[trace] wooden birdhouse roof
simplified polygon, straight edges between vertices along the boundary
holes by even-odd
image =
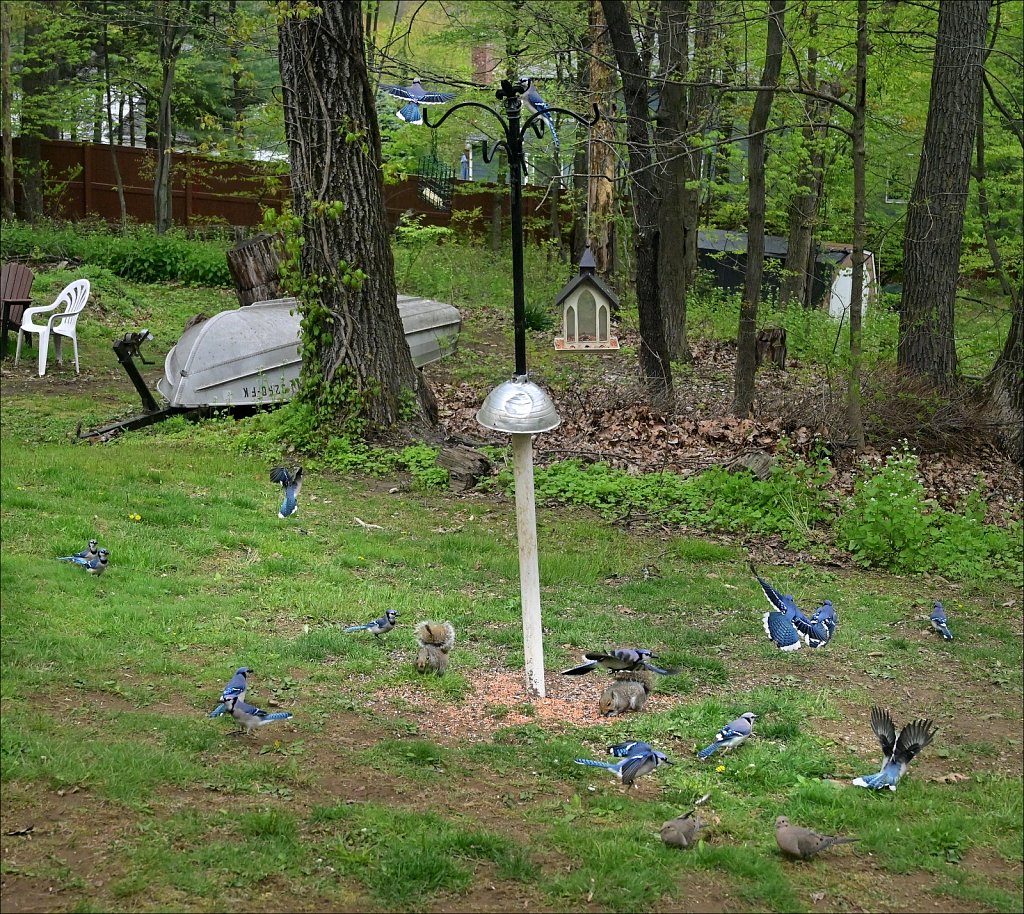
[[[618,307],[619,299],[615,292],[608,287],[596,274],[593,270],[595,264],[588,248],[583,257],[580,264],[581,272],[570,280],[558,293],[555,304],[560,306],[570,294],[582,285],[589,285],[596,289],[599,293],[609,300],[612,307]]]

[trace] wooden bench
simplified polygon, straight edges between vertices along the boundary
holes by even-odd
[[[34,281],[34,274],[29,268],[19,263],[7,263],[0,268],[0,308],[2,308],[2,338],[0,338],[0,358],[6,357],[8,350],[8,337],[11,326],[20,327],[24,310],[32,304],[30,294],[31,288]]]

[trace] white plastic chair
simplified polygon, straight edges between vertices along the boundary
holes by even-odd
[[[28,333],[36,333],[40,335],[38,351],[38,373],[40,377],[45,376],[49,336],[54,335],[55,350],[58,361],[62,365],[62,337],[69,337],[73,342],[76,373],[79,373],[79,359],[77,345],[76,326],[79,314],[88,301],[91,287],[88,279],[77,279],[64,288],[52,305],[25,308],[19,330],[15,358],[15,365],[19,359],[24,335]],[[32,323],[33,315],[54,311],[62,305],[66,306],[64,310],[50,316],[45,325]]]

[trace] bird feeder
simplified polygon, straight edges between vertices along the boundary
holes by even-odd
[[[596,274],[596,262],[588,244],[580,262],[579,274],[563,287],[556,300],[556,305],[561,308],[563,332],[561,337],[555,338],[554,345],[557,350],[616,350],[620,347],[617,338],[611,335],[611,314],[619,305],[618,297]]]

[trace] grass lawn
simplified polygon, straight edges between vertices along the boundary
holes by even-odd
[[[839,633],[824,650],[779,654],[761,632],[764,600],[746,568],[747,551],[731,541],[624,532],[583,511],[541,507],[537,515],[549,698],[530,702],[524,691],[514,504],[499,496],[430,496],[408,491],[399,480],[338,477],[308,461],[298,514],[279,521],[280,487],[268,482],[270,465],[240,451],[231,421],[192,427],[177,419],[102,445],[69,445],[73,428],[133,410],[135,395],[109,350],[110,334],[83,324],[83,376],[55,367],[45,378],[4,367],[0,437],[2,448],[2,884],[4,911],[425,910],[1020,911],[1022,886],[1022,631],[1020,594],[1007,585],[962,584],[798,565],[761,570],[805,605],[830,596],[840,617]],[[558,677],[588,648],[647,646],[683,673],[661,678],[645,712],[607,721],[596,714],[604,676]],[[889,708],[898,725],[931,716],[940,731],[893,795],[852,788],[851,777],[876,771],[882,759],[868,722],[872,703]],[[628,791],[599,771],[571,763],[625,737],[647,739],[674,761]],[[230,735],[231,721],[206,717],[236,666],[251,666],[249,701],[295,715],[248,738]],[[861,839],[809,863],[786,862],[775,847],[772,823],[781,812],[800,825]],[[444,679],[417,676],[412,625],[424,618],[451,619],[459,636]],[[706,841],[691,852],[663,847],[658,828],[708,791]],[[734,753],[699,763],[695,755],[722,724],[748,709],[758,714],[754,737]],[[194,290],[156,318],[158,371],[174,328],[220,292]],[[93,534],[112,551],[109,571],[97,579],[53,558],[81,549]],[[380,616],[388,606],[400,610],[400,625],[382,641],[341,629]],[[927,615],[935,598],[943,599],[958,640],[946,644],[928,630]]]

